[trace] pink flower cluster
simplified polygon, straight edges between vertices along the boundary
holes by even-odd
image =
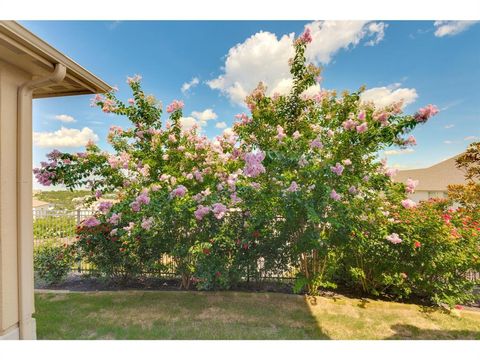
[[[402,242],[402,240],[397,233],[393,233],[389,235],[384,238],[394,244],[398,244]]]
[[[304,32],[299,38],[298,40],[301,42],[306,44],[312,42],[312,38],[310,29],[308,28],[306,28]]]
[[[277,128],[277,136],[276,136],[279,141],[282,141],[286,136],[286,135],[282,126],[278,125]]]
[[[121,219],[121,214],[117,214],[115,213],[110,216],[110,218],[106,221],[109,223],[113,225],[117,225]]]
[[[93,217],[90,217],[83,221],[82,225],[86,227],[94,227],[100,225],[101,223],[97,218]]]
[[[107,202],[101,202],[98,206],[98,210],[103,213],[107,213],[111,208],[113,205],[113,203],[111,202],[105,201]]]
[[[332,166],[330,167],[331,171],[335,173],[336,175],[341,176],[344,170],[344,166],[337,162],[335,166]]]
[[[252,152],[245,154],[245,167],[243,171],[244,175],[250,177],[254,178],[263,173],[265,173],[265,168],[262,163],[265,157],[265,153],[259,150],[256,154]]]
[[[227,209],[228,208],[224,205],[220,203],[216,203],[212,205],[212,211],[216,219],[221,219],[225,216]]]
[[[153,217],[149,217],[151,218],[143,218],[142,220],[141,227],[145,230],[150,230],[150,229],[153,225],[154,220]]]
[[[417,205],[418,204],[410,199],[406,199],[401,201],[401,204],[404,208],[409,209],[415,208]]]
[[[211,210],[212,209],[208,206],[199,205],[197,208],[198,209],[194,211],[195,218],[198,220],[202,220]]]
[[[322,149],[323,147],[323,145],[321,141],[317,138],[313,140],[312,140],[310,144],[310,148],[313,149]]]
[[[357,122],[352,119],[348,119],[342,123],[343,128],[346,130],[354,130],[358,124],[358,122]]]
[[[133,83],[138,83],[143,78],[140,75],[136,74],[132,77],[127,77],[127,82],[130,86]]]
[[[406,192],[409,193],[414,193],[415,189],[419,182],[418,180],[414,180],[410,178],[408,178],[406,182]]]
[[[341,199],[341,197],[343,197],[334,190],[332,190],[330,194],[330,198],[336,201],[342,200]]]
[[[434,105],[430,104],[422,108],[420,108],[414,116],[415,120],[418,122],[425,122],[431,117],[435,115],[439,112],[438,108]]]
[[[298,185],[295,181],[292,181],[290,185],[286,190],[288,192],[297,192],[299,190],[299,186]]]
[[[185,186],[181,185],[178,186],[178,187],[171,191],[170,196],[173,198],[178,197],[182,198],[181,197],[185,196],[186,192],[187,192],[187,188]]]
[[[168,105],[166,109],[168,113],[171,113],[180,110],[184,107],[184,103],[183,102],[178,100],[174,100],[171,104]]]
[[[141,205],[143,204],[147,205],[150,203],[150,199],[146,191],[142,191],[142,193],[138,196],[137,197],[135,201],[130,204],[132,211],[136,212],[140,211]]]

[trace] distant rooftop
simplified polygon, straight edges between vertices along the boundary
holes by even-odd
[[[426,168],[407,170],[402,170],[394,177],[394,181],[405,183],[408,178],[420,181],[416,189],[418,191],[447,191],[447,186],[453,184],[462,184],[466,183],[464,172],[456,167],[456,160],[461,154],[458,155]]]

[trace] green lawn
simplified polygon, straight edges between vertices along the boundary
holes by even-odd
[[[340,296],[308,298],[299,295],[235,292],[120,291],[114,292],[71,293],[36,293],[36,312],[38,339],[45,339],[480,339],[480,312],[465,310],[454,310],[451,314],[415,305],[370,300],[352,299]]]

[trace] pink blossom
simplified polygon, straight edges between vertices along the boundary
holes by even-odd
[[[136,74],[132,77],[127,77],[127,83],[130,85],[134,83],[138,83],[143,78],[140,75]]]
[[[123,230],[130,232],[134,228],[135,224],[134,222],[129,222],[129,225],[125,227],[123,227]]]
[[[434,105],[430,104],[422,108],[420,108],[414,116],[415,120],[418,122],[425,122],[431,117],[435,115],[439,112],[438,108]]]
[[[101,223],[97,218],[93,217],[90,217],[83,221],[82,225],[86,227],[94,227],[100,225]]]
[[[345,130],[354,130],[357,125],[359,123],[351,119],[348,119],[342,123],[342,127],[343,126]]]
[[[341,195],[339,194],[334,190],[332,190],[330,194],[330,196],[333,200],[338,201],[341,199]]]
[[[312,42],[312,38],[310,29],[308,28],[306,28],[303,34],[299,37],[299,41],[306,44]]]
[[[398,244],[402,242],[402,240],[397,233],[393,233],[389,235],[384,238],[394,244]]]
[[[301,135],[299,131],[295,131],[292,135],[293,139],[295,139],[295,140],[299,138]]]
[[[368,129],[367,123],[365,122],[364,121],[361,125],[357,126],[356,125],[356,129],[357,133],[363,133],[367,131]]]
[[[103,213],[107,213],[111,208],[114,205],[112,204],[114,203],[106,201],[108,202],[101,202],[98,206],[98,210]]]
[[[352,185],[348,190],[350,194],[356,194],[358,191],[356,187]]]
[[[255,182],[251,182],[250,184],[254,189],[258,190],[261,186],[259,183]]]
[[[103,103],[102,111],[106,113],[109,113],[116,110],[115,103],[116,102],[110,99],[105,99]]]
[[[116,236],[118,231],[118,229],[114,228],[116,229],[112,229],[109,234],[111,237]]]
[[[419,182],[418,180],[414,180],[410,178],[408,178],[406,182],[406,192],[409,193],[414,193],[415,189]]]
[[[232,201],[232,204],[235,205],[243,201],[240,197],[239,198],[236,192],[235,192],[233,193],[232,193],[230,197]]]
[[[384,126],[388,125],[389,124],[388,119],[390,115],[389,113],[385,112],[377,112],[373,114],[373,119],[379,122]]]
[[[172,113],[172,112],[180,110],[184,107],[184,103],[183,102],[178,100],[174,100],[171,104],[168,105],[166,109],[168,113]]]
[[[310,147],[312,149],[317,149],[315,148],[322,149],[323,147],[323,145],[321,141],[317,138],[312,141],[311,140]]]
[[[198,209],[194,211],[194,214],[197,220],[202,220],[211,210],[212,209],[208,206],[199,205],[197,208]]]
[[[137,212],[139,212],[141,207],[141,204],[136,201],[135,201],[131,203],[130,206],[132,210],[132,211]]]
[[[358,119],[362,121],[365,120],[366,116],[364,111],[361,111],[358,115]]]
[[[134,105],[135,104],[135,100],[133,98],[129,98],[131,99],[128,99],[128,103],[131,105]]]
[[[170,194],[170,195],[172,198],[177,197],[183,197],[186,193],[187,192],[187,188],[185,186],[181,185],[178,186],[178,187],[173,190]]]
[[[411,135],[404,141],[404,145],[416,145],[417,143],[417,142],[414,136],[412,135]]]
[[[143,218],[142,220],[141,227],[146,230],[150,230],[150,229],[152,226],[154,221],[153,217],[149,217],[151,218]]]
[[[136,199],[136,200],[139,204],[143,204],[148,205],[150,201],[150,199],[148,195],[147,196],[147,191],[142,191],[142,192]]]
[[[395,168],[389,168],[385,170],[385,175],[391,178],[395,176],[398,172],[399,170]]]
[[[327,136],[331,138],[334,136],[335,132],[333,130],[329,129],[327,132]]]
[[[265,153],[261,151],[259,151],[256,153],[251,152],[246,154],[245,155],[245,167],[243,171],[244,175],[248,176],[253,178],[263,173],[265,173],[265,168],[262,164],[262,160],[263,161],[265,157]]]
[[[284,130],[282,126],[278,125],[277,128],[277,136],[276,136],[279,141],[281,141],[286,137],[286,133],[285,135]]]
[[[369,175],[365,175],[362,179],[364,182],[368,182],[370,180],[370,176]]]
[[[212,211],[216,219],[222,219],[226,213],[227,209],[228,208],[224,205],[220,203],[214,203],[212,207]]]
[[[343,164],[347,166],[349,166],[353,163],[352,162],[350,159],[346,159],[342,161]]]
[[[406,199],[401,201],[401,204],[404,208],[409,209],[415,208],[417,205],[418,204],[410,199]]]
[[[95,192],[95,196],[97,199],[101,197],[102,195],[102,191],[98,190]]]
[[[294,181],[292,181],[290,185],[286,190],[286,191],[291,192],[295,192],[299,190],[299,188],[298,184]]]
[[[342,175],[344,168],[341,164],[337,162],[335,166],[331,166],[330,168],[332,172],[339,176]]]
[[[157,184],[153,184],[152,186],[151,184],[151,191],[155,192],[160,190],[161,188],[161,186]]]
[[[107,221],[109,223],[113,225],[117,225],[119,222],[121,218],[121,214],[119,214],[113,213]]]
[[[170,134],[168,137],[168,140],[171,142],[176,142],[176,138],[174,134]]]

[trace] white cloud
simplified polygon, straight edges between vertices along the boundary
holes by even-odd
[[[198,120],[200,126],[201,126],[205,125],[208,120],[213,120],[217,118],[219,116],[211,109],[204,109],[206,110],[200,112],[198,111],[193,111],[191,114],[194,118]]]
[[[192,128],[197,122],[195,118],[191,117],[183,117],[180,119],[180,123],[182,127],[186,130],[188,130]]]
[[[381,22],[380,23],[363,21],[314,21],[304,27],[310,29],[312,37],[312,41],[307,48],[306,55],[308,60],[318,63],[328,64],[332,58],[339,50],[352,48],[356,46],[363,40],[369,39],[364,45],[371,46],[378,44],[384,37],[384,31],[387,25]]]
[[[400,149],[390,150],[384,151],[385,155],[389,155],[391,156],[396,155],[400,155],[405,154],[412,153],[416,150],[409,148],[405,149]]]
[[[227,126],[226,122],[217,122],[215,126],[217,128],[222,129],[227,127]]]
[[[187,130],[192,128],[195,124],[200,128],[206,125],[207,121],[217,119],[218,115],[211,109],[206,109],[203,111],[193,111],[189,117],[182,117],[180,121],[183,128]]]
[[[476,140],[480,138],[476,136],[475,136],[468,136],[463,139],[466,141]]]
[[[376,107],[384,107],[399,101],[403,101],[403,105],[404,107],[412,103],[417,99],[418,95],[415,88],[400,88],[401,84],[397,83],[384,87],[378,87],[369,89],[363,92],[360,97],[363,102],[373,102]]]
[[[466,30],[471,26],[479,21],[435,21],[434,26],[436,29],[434,34],[437,37],[451,36],[456,35]]]
[[[73,116],[68,115],[64,114],[59,114],[61,115],[55,115],[54,118],[62,122],[68,123],[75,122],[77,122],[76,121]]]
[[[454,127],[456,125],[450,124],[447,125],[443,127],[446,129],[449,129]]]
[[[295,37],[294,33],[286,34],[279,37],[275,34],[261,31],[251,36],[242,43],[237,44],[228,51],[222,75],[207,82],[210,88],[219,90],[235,104],[242,105],[245,98],[257,85],[261,81],[267,85],[267,94],[271,95],[276,92],[284,94],[290,90],[292,82],[288,61],[294,54],[293,42]],[[382,40],[386,24],[361,21],[314,21],[304,26],[310,29],[313,41],[308,45],[306,53],[307,60],[318,64],[322,63],[326,64],[330,62],[333,55],[340,50],[355,47],[363,40],[370,39],[365,45],[373,45]],[[318,91],[318,86],[308,91]]]
[[[78,147],[83,146],[87,144],[89,140],[96,142],[99,140],[98,135],[93,132],[89,127],[85,127],[81,130],[77,129],[61,127],[61,129],[53,132],[33,132],[33,142],[35,146],[42,147]]]
[[[182,85],[181,90],[183,94],[187,93],[189,90],[199,84],[199,79],[198,77],[194,77],[190,82],[187,82]]]
[[[451,144],[454,143],[450,140],[445,140],[444,143],[447,144]]]

